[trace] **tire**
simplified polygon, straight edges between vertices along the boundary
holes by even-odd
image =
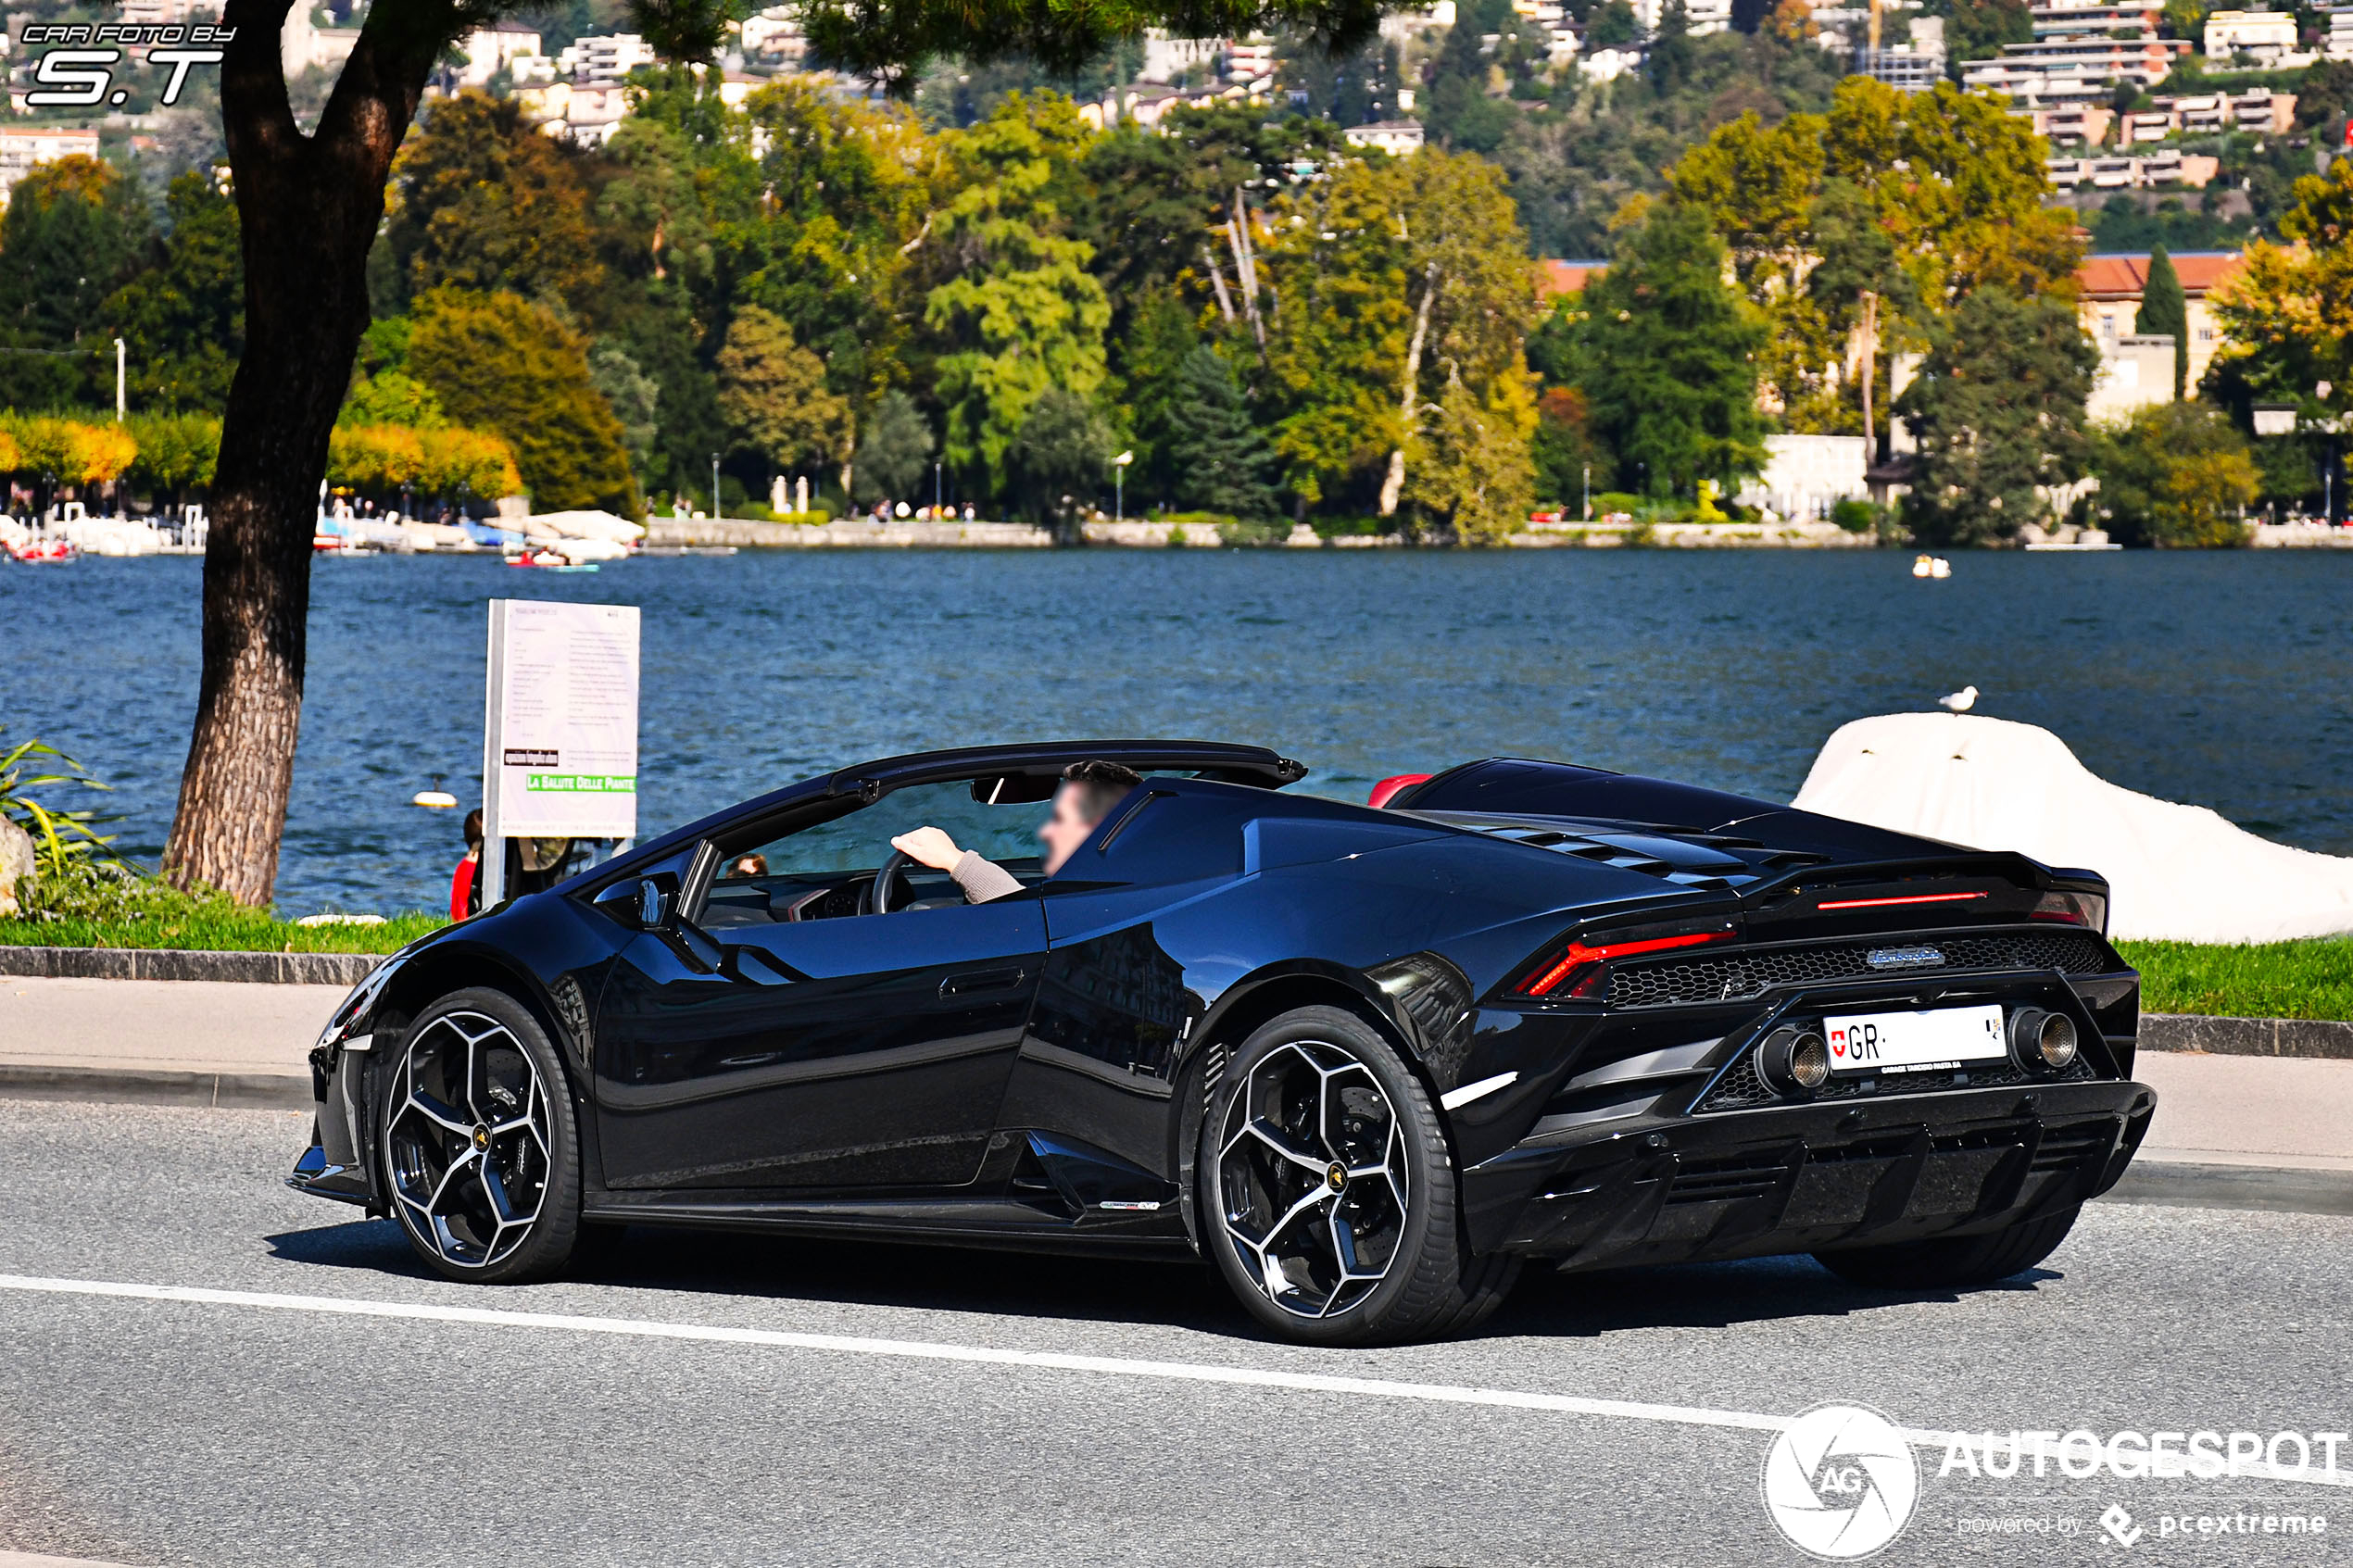
[[[393,1213],[420,1259],[447,1279],[510,1285],[551,1277],[564,1267],[580,1237],[580,1160],[575,1109],[564,1070],[545,1032],[528,1010],[503,992],[475,987],[444,997],[423,1010],[403,1038],[379,1090],[377,1124],[384,1188]]]
[[[1387,1040],[1363,1020],[1338,1008],[1312,1007],[1283,1014],[1251,1035],[1227,1066],[1203,1116],[1196,1168],[1203,1243],[1219,1274],[1255,1320],[1285,1339],[1325,1345],[1384,1345],[1465,1332],[1495,1310],[1517,1276],[1518,1258],[1472,1256],[1463,1238],[1454,1168],[1442,1121],[1428,1090]]]
[[[1826,1268],[1851,1283],[1873,1288],[1906,1290],[1962,1288],[1982,1286],[2018,1274],[2042,1261],[2063,1242],[2081,1212],[2080,1204],[2045,1217],[2024,1221],[1987,1235],[1818,1252],[1812,1256]]]

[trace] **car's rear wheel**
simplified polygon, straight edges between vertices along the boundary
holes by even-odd
[[[511,997],[490,989],[470,989],[447,995],[425,1010],[409,1030],[383,1085],[380,1102],[381,1148],[391,1210],[421,1259],[447,1277],[487,1283],[514,1283],[547,1277],[566,1263],[580,1232],[580,1166],[574,1109],[560,1062],[539,1022]]]
[[[1960,1288],[1986,1285],[2020,1273],[2042,1261],[2062,1243],[2079,1216],[2080,1204],[2040,1218],[2024,1221],[1986,1235],[1816,1252],[1816,1261],[1843,1279],[1870,1287],[1905,1290]]]
[[[1324,1344],[1381,1344],[1466,1331],[1495,1309],[1517,1275],[1517,1258],[1472,1256],[1464,1242],[1451,1150],[1430,1094],[1389,1042],[1365,1022],[1342,1010],[1315,1006],[1283,1014],[1251,1035],[1223,1072],[1203,1121],[1198,1165],[1204,1240],[1221,1275],[1257,1321],[1288,1338]]]

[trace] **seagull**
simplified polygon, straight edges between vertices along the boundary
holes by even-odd
[[[1959,691],[1944,696],[1938,699],[1941,706],[1956,715],[1968,712],[1973,706],[1979,695],[1979,689],[1973,684]]]

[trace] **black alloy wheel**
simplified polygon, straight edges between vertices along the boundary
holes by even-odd
[[[580,1236],[580,1183],[576,1122],[567,1079],[545,1032],[525,1008],[497,990],[470,989],[443,997],[422,1012],[406,1036],[381,1088],[381,1145],[389,1205],[419,1257],[446,1277],[488,1283],[515,1283],[549,1276],[564,1264]]]
[[[1260,1029],[1238,1051],[1213,1090],[1198,1158],[1202,1234],[1221,1275],[1257,1321],[1287,1338],[1327,1344],[1390,1343],[1466,1330],[1499,1304],[1517,1273],[1516,1258],[1473,1258],[1463,1242],[1451,1150],[1431,1094],[1388,1040],[1367,1022],[1340,1009],[1316,1006],[1284,1014]]]

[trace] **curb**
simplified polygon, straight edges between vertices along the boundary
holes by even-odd
[[[83,978],[356,985],[389,955],[162,949],[0,947],[0,975],[44,978]]]
[[[132,1104],[161,1104],[214,1108],[310,1110],[315,1106],[312,1083],[308,1075],[256,1073],[245,1073],[112,1070],[0,1063],[0,1098],[33,1100]]]
[[[2162,1207],[2187,1207],[2353,1216],[2353,1177],[2339,1172],[2255,1166],[2204,1164],[2168,1160],[2135,1160],[2100,1201]]]
[[[2145,1050],[2313,1059],[2353,1060],[2353,1022],[2313,1020],[2177,1015],[2152,1013],[2141,1017],[2137,1047]]]

